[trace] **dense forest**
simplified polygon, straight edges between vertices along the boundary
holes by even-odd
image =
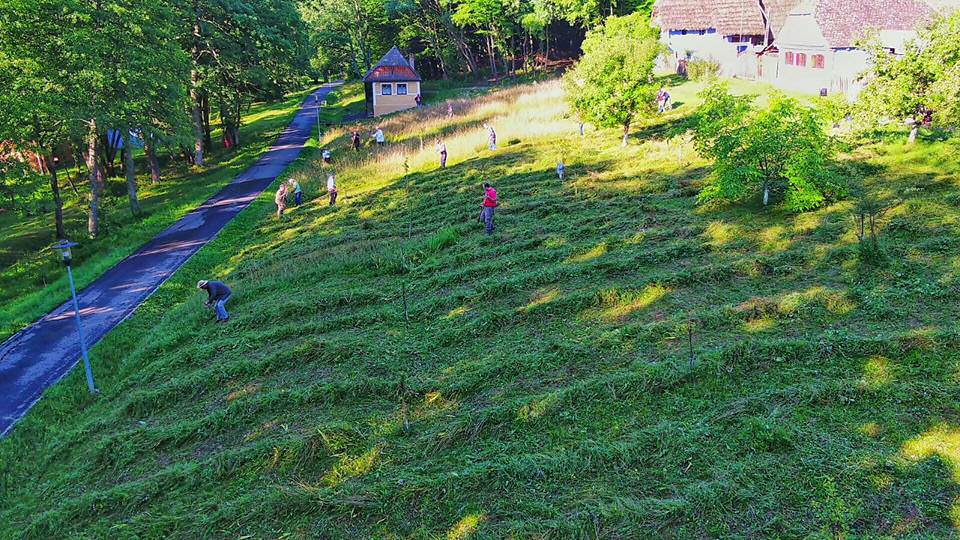
[[[242,111],[255,101],[278,98],[288,91],[321,80],[360,77],[394,44],[417,56],[417,66],[426,77],[439,79],[497,77],[541,68],[553,59],[576,56],[585,31],[602,23],[607,16],[650,10],[653,0],[229,0],[9,0],[0,5],[0,186],[7,209],[16,209],[18,185],[37,185],[37,175],[45,175],[46,195],[54,210],[51,226],[59,238],[64,236],[59,175],[66,164],[75,165],[84,177],[89,204],[88,234],[95,238],[100,232],[99,206],[106,178],[125,175],[132,214],[139,214],[135,153],[155,183],[162,180],[160,153],[203,167],[205,156],[216,144],[231,148],[241,145],[239,127]],[[215,127],[220,127],[220,140],[212,140]]]

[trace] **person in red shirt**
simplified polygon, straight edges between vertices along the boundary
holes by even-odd
[[[495,209],[498,205],[497,194],[496,190],[490,184],[485,182],[482,186],[484,190],[484,196],[482,204],[482,211],[481,215],[485,228],[485,233],[489,235],[494,231],[494,215]]]

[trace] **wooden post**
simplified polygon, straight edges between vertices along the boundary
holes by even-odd
[[[688,332],[689,359],[689,368],[692,370],[695,366],[695,358],[693,346],[693,320],[689,321],[687,326]]]
[[[402,283],[402,294],[403,306],[404,318],[405,322],[409,322],[409,316],[407,294],[406,283],[404,280]]]

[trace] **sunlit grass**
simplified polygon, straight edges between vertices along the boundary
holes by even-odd
[[[240,134],[243,145],[239,149],[225,150],[219,147],[207,154],[207,161],[203,167],[193,167],[177,162],[175,157],[164,156],[163,181],[157,185],[150,181],[144,164],[138,162],[138,196],[144,216],[137,220],[130,215],[123,178],[109,179],[106,194],[101,203],[101,236],[95,240],[86,239],[86,197],[75,197],[65,176],[72,175],[79,189],[84,190],[88,183],[73,170],[61,173],[61,189],[65,204],[64,221],[68,236],[81,244],[74,250],[76,286],[82,288],[164,229],[170,224],[195,208],[258,158],[288,124],[308,90],[287,95],[281,102],[255,104],[244,115]],[[65,300],[69,294],[64,273],[48,246],[53,243],[52,214],[46,213],[8,225],[8,221],[18,218],[12,213],[7,216],[0,215],[0,252],[9,249],[18,254],[16,263],[0,270],[0,340],[11,335]],[[217,142],[217,132],[211,136]]]
[[[456,101],[456,117],[447,121],[443,105],[380,119],[391,143],[385,150],[349,150],[346,129],[327,133],[341,194],[336,208],[326,206],[323,166],[309,159],[290,172],[302,178],[308,202],[277,222],[269,195],[258,200],[93,352],[95,373],[105,394],[89,399],[79,373],[54,387],[0,449],[0,519],[26,538],[117,536],[117,530],[143,537],[500,538],[661,538],[952,537],[958,534],[953,503],[960,493],[952,439],[960,371],[953,294],[960,285],[958,165],[952,145],[923,141],[915,148],[864,139],[836,165],[867,189],[905,198],[880,224],[885,259],[875,266],[860,259],[848,199],[799,216],[753,201],[729,207],[698,207],[693,198],[710,168],[690,146],[687,117],[696,105],[696,85],[675,86],[676,111],[640,123],[627,148],[620,148],[617,130],[592,129],[581,139],[557,84],[491,90],[479,99]],[[194,286],[198,275],[223,277],[235,290],[229,325],[212,325]],[[485,238],[476,222],[482,180],[491,180],[501,194],[497,234]],[[452,153],[448,168],[440,171],[432,141],[442,132]],[[500,149],[486,150],[485,121],[498,129]],[[553,170],[562,153],[569,177],[561,184]],[[738,91],[762,93],[765,88],[740,81]]]

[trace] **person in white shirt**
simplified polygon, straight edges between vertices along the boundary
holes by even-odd
[[[486,127],[488,138],[488,150],[495,151],[497,147],[497,136],[495,131],[493,127],[488,124],[484,124],[485,129]]]
[[[373,137],[377,145],[381,147],[385,145],[385,136],[381,128],[378,126],[376,130],[373,134]]]
[[[329,206],[334,206],[337,198],[337,192],[335,174],[334,170],[328,173],[327,184],[327,188],[329,196]]]
[[[437,137],[435,147],[437,152],[440,156],[440,167],[445,169],[447,158],[447,149],[445,143],[439,138]]]

